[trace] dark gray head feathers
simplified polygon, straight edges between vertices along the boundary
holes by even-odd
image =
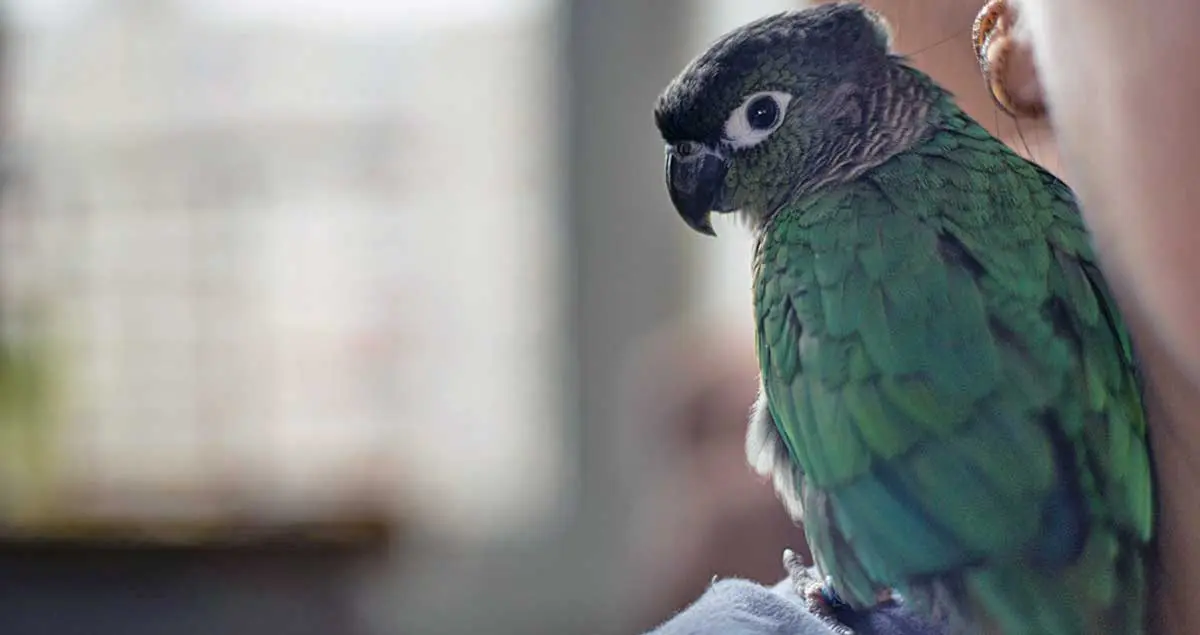
[[[783,88],[782,84],[826,80],[839,76],[844,80],[857,78],[864,72],[887,63],[891,38],[887,25],[878,14],[856,3],[836,3],[775,14],[747,24],[724,35],[687,66],[660,97],[655,112],[657,126],[668,143],[684,140],[707,142],[715,141],[727,114],[742,98],[748,82],[758,80],[764,84],[759,89]],[[780,51],[788,53],[781,59]],[[803,73],[812,77],[798,77]]]

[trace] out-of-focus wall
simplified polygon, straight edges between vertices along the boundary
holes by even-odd
[[[367,571],[321,559],[260,558],[241,570],[224,556],[107,554],[92,566],[19,552],[21,566],[43,571],[37,593],[55,594],[55,580],[74,583],[72,599],[41,596],[47,606],[103,596],[87,610],[123,607],[112,623],[179,614],[198,633],[237,612],[273,615],[291,605],[364,619],[376,633],[618,633],[660,614],[641,606],[647,581],[627,556],[648,528],[678,527],[692,509],[704,508],[714,526],[735,526],[772,536],[742,561],[663,560],[689,586],[712,565],[770,578],[769,561],[787,538],[767,486],[751,477],[735,444],[753,388],[749,336],[749,247],[745,229],[723,222],[716,242],[697,236],[679,222],[662,187],[662,143],[653,127],[653,99],[685,62],[721,31],[793,2],[465,0],[443,3],[355,0],[10,0],[13,37],[5,157],[14,172],[0,215],[0,341],[35,343],[45,411],[0,431],[0,527],[72,526],[82,518],[133,523],[142,538],[159,526],[225,526],[235,534],[249,526],[381,517],[406,531],[406,540]],[[702,452],[672,444],[668,418],[637,414],[630,386],[650,341],[680,324],[713,324],[729,354],[712,354],[681,394],[728,380],[731,389],[688,424],[715,429]],[[700,496],[686,501],[688,473],[729,484],[732,492],[754,491],[752,514]],[[127,589],[162,589],[162,598],[86,592],[110,579],[95,573],[131,561]],[[683,493],[646,507],[640,501],[664,484]],[[263,580],[260,606],[250,585],[222,584],[222,578]],[[199,598],[209,610],[184,612],[185,598]],[[655,463],[658,451],[679,452],[678,461]],[[660,377],[636,387],[654,394]]]

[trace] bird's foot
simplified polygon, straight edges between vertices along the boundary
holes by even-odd
[[[793,587],[799,595],[803,596],[804,592],[811,583],[817,581],[812,569],[806,565],[799,555],[794,551],[790,549],[785,549],[783,555],[783,564]]]
[[[847,605],[839,598],[829,582],[821,583],[817,582],[809,585],[803,595],[809,612],[820,620],[837,635],[854,635],[855,631],[844,624],[839,620],[837,611]]]
[[[832,615],[839,609],[848,606],[841,599],[834,590],[829,580],[824,583],[812,583],[805,590],[805,597],[812,612],[817,613]]]
[[[820,620],[837,635],[854,635],[854,631],[838,620],[837,611],[846,606],[833,589],[829,580],[822,581],[813,574],[813,569],[807,566],[794,551],[789,549],[784,552],[783,563],[795,591],[804,601],[809,612]]]

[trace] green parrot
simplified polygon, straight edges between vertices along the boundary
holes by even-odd
[[[753,231],[753,299],[762,390],[750,416],[746,453],[758,472],[771,475],[780,498],[803,527],[828,595],[855,608],[870,607],[892,592],[950,632],[1067,635],[1143,633],[1147,564],[1156,508],[1141,389],[1129,336],[1101,272],[1073,192],[1056,177],[1010,150],[958,107],[952,95],[891,50],[889,27],[879,15],[854,3],[838,3],[771,15],[735,29],[716,41],[667,86],[655,106],[656,125],[666,143],[666,180],[671,202],[690,228],[712,236],[711,213],[739,212]]]

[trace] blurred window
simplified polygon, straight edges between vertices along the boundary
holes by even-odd
[[[56,409],[25,436],[45,453],[35,464],[0,474],[0,513],[29,520],[64,513],[110,517],[283,520],[354,513],[383,506],[445,534],[466,537],[525,531],[545,520],[559,500],[564,468],[558,363],[561,343],[554,160],[556,116],[549,1],[198,0],[187,2],[22,0],[11,3],[7,164],[14,174],[0,218],[0,308],[10,338],[49,342]],[[38,491],[40,505],[18,495]]]

